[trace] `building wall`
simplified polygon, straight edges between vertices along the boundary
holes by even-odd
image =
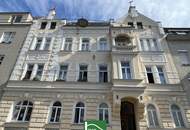
[[[6,14],[0,13],[1,20],[6,20],[4,21],[0,21],[0,37],[2,37],[4,31],[5,32],[14,32],[16,33],[13,40],[11,44],[1,43],[0,44],[0,55],[4,55],[4,58],[2,63],[0,66],[0,86],[6,83],[9,78],[10,75],[12,71],[16,61],[17,57],[24,42],[30,27],[31,23],[27,23],[25,24],[21,23],[15,24],[10,24],[9,25],[8,20],[13,14]],[[23,20],[24,18],[26,22],[26,18],[30,15],[22,14],[23,16]],[[3,85],[1,88],[2,89]]]

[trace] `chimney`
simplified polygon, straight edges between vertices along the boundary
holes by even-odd
[[[132,17],[137,17],[138,15],[138,11],[137,11],[135,6],[130,6],[128,12],[128,14]]]
[[[53,9],[50,9],[48,14],[47,19],[54,19],[56,16],[56,12],[55,8],[51,8]]]

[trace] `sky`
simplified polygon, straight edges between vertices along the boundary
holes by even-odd
[[[55,7],[57,12],[57,16],[60,18],[65,18],[71,20],[75,20],[82,17],[91,20],[108,20],[113,18],[116,19],[121,17],[127,13],[129,6],[129,0],[0,0],[0,12],[4,12],[17,11],[15,12],[24,11],[30,11],[33,16],[46,16],[49,9]],[[148,17],[156,21],[160,21],[164,27],[190,27],[190,0],[134,0],[133,5],[135,5],[138,11]]]

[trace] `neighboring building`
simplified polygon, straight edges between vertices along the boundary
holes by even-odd
[[[190,67],[190,28],[166,28],[164,29],[167,36],[166,38],[170,49],[170,52],[172,56],[177,69],[180,77],[181,82],[183,85],[186,92],[187,90],[189,102],[190,102]]]
[[[17,57],[19,54],[19,52],[24,42],[28,32],[31,24],[32,24],[32,17],[30,13],[26,12],[13,12],[15,13],[7,12],[3,12],[5,13],[0,13],[0,98],[1,96],[2,90],[4,86],[5,86],[7,81],[10,77],[10,75],[16,62]]]
[[[116,21],[105,22],[89,21],[82,19],[75,21],[69,21],[54,18],[56,15],[55,10],[50,10],[48,17],[35,19],[26,39],[6,88],[4,90],[4,94],[0,106],[0,129],[5,130],[82,130],[84,129],[83,121],[93,119],[100,120],[104,120],[108,123],[107,130],[172,130],[176,129],[181,130],[186,130],[190,129],[190,106],[189,106],[186,93],[180,83],[180,80],[166,41],[164,31],[160,24],[139,13],[132,5],[126,16]]]

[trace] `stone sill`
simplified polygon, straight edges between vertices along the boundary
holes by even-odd
[[[18,128],[16,127],[23,128],[28,128],[29,126],[29,122],[5,122],[3,126],[6,127],[13,127]]]
[[[53,128],[51,129],[55,128],[59,129],[60,128],[60,124],[62,123],[57,122],[59,123],[49,123],[45,124],[45,126],[43,127],[48,128]]]

